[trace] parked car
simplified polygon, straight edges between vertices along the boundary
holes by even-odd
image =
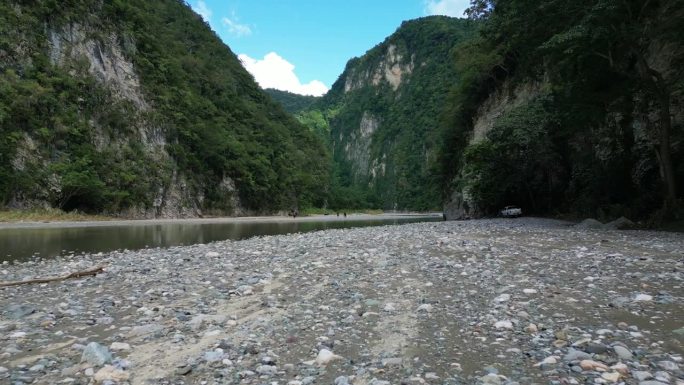
[[[506,206],[505,208],[500,211],[501,216],[508,218],[514,218],[518,217],[522,215],[522,209],[516,206]]]

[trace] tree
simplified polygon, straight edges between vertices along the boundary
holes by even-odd
[[[487,20],[481,35],[499,48],[503,47],[506,66],[521,73],[541,69],[552,83],[560,86],[576,100],[585,100],[599,94],[600,101],[605,105],[604,112],[608,112],[609,101],[629,95],[633,100],[637,116],[650,132],[663,186],[663,208],[665,213],[676,204],[677,190],[675,171],[673,166],[671,137],[673,128],[671,109],[673,94],[681,84],[681,73],[665,69],[681,68],[684,58],[680,49],[682,41],[681,32],[684,28],[684,2],[663,0],[553,0],[545,1],[521,0],[473,0],[468,12],[471,18]],[[663,47],[676,47],[669,50],[669,63],[659,65],[652,58],[663,56],[665,52],[654,52]],[[610,84],[605,83],[603,79],[610,79]]]

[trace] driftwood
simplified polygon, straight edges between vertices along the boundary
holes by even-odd
[[[5,287],[21,285],[25,284],[44,283],[59,281],[87,276],[93,276],[104,271],[104,266],[96,266],[96,267],[86,270],[71,273],[66,275],[54,277],[32,279],[28,280],[18,281],[0,282],[0,287]]]

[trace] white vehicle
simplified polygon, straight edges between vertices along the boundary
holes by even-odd
[[[500,211],[501,216],[508,218],[514,218],[518,217],[522,215],[522,209],[516,206],[506,206],[505,208]]]

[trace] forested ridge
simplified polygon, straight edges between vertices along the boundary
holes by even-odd
[[[479,20],[481,26],[477,37],[460,45],[455,60],[462,81],[454,87],[446,110],[447,122],[442,126],[441,175],[454,217],[465,214],[486,215],[507,204],[521,204],[529,214],[595,216],[608,219],[623,215],[634,218],[680,216],[684,172],[682,78],[684,59],[684,1],[565,1],[472,1],[470,17]]]
[[[168,215],[197,215],[203,212],[229,213],[274,211],[299,206],[321,206],[324,202],[329,160],[324,144],[262,92],[231,51],[187,5],[176,0],[55,1],[54,0],[2,2],[0,10],[0,204],[15,207],[49,206],[93,212],[121,213],[132,210],[134,215],[157,216],[170,206],[177,206]]]
[[[681,217],[684,174],[684,75],[684,2],[679,0],[472,0],[468,20],[434,16],[404,22],[396,32],[362,56],[351,59],[331,90],[320,99],[274,90],[261,90],[233,53],[186,3],[175,0],[148,1],[136,0],[92,1],[16,1],[0,3],[0,208],[47,207],[140,217],[262,213],[306,207],[435,210],[444,208],[449,218],[495,215],[503,205],[520,205],[525,213],[543,215],[649,218],[656,222],[667,217]]]
[[[301,121],[328,140],[333,159],[330,204],[337,207],[368,207],[404,210],[437,210],[441,208],[440,183],[431,169],[436,159],[437,139],[434,135],[451,86],[458,81],[459,76],[453,64],[454,49],[458,43],[473,35],[475,22],[440,16],[432,16],[404,22],[392,35],[360,57],[351,59],[347,64],[345,70],[326,95],[297,115]]]

